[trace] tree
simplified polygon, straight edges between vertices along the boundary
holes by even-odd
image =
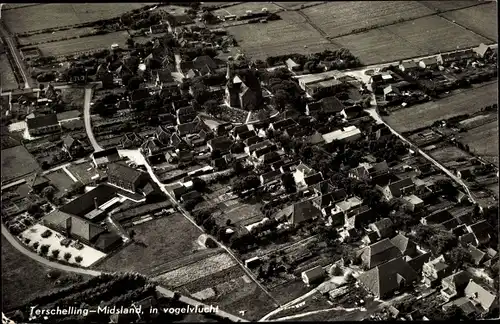
[[[133,49],[135,47],[135,43],[133,39],[129,37],[126,42],[127,45],[129,49]]]
[[[59,250],[55,249],[56,250],[52,250],[52,254],[54,258],[57,258],[60,252]]]
[[[77,194],[83,194],[85,191],[85,185],[80,181],[76,181],[78,182],[74,182],[70,187],[70,189],[69,191],[72,195]]]
[[[237,175],[241,174],[245,172],[245,168],[240,161],[236,161],[236,160],[232,163],[232,167]]]
[[[192,180],[193,184],[193,189],[199,192],[203,192],[206,188],[206,182],[202,179],[198,177],[196,177]]]
[[[246,190],[255,189],[260,186],[260,182],[259,178],[255,175],[249,175],[242,179],[239,179],[239,178],[234,181],[232,186],[233,190],[234,191],[240,193]]]
[[[452,248],[456,243],[456,238],[454,234],[445,230],[438,230],[427,242],[429,246],[435,250],[433,251],[437,254],[441,254]]]
[[[64,258],[66,261],[70,261],[69,260],[71,257],[72,256],[71,253],[67,252],[64,254]]]
[[[41,193],[42,197],[45,197],[47,200],[52,201],[54,197],[55,193],[55,188],[51,186],[48,186],[44,188]]]
[[[291,174],[287,173],[289,174],[284,174],[282,177],[283,185],[287,193],[294,193],[297,191],[296,184],[294,178]]]
[[[204,108],[205,112],[215,117],[217,117],[221,115],[222,111],[222,109],[216,100],[210,99],[212,100],[207,100],[203,105],[203,110]]]
[[[81,263],[81,262],[83,259],[84,258],[80,256],[76,256],[75,259],[75,260],[77,263]]]
[[[40,254],[42,255],[46,255],[48,253],[50,245],[42,245],[40,248]]]
[[[39,205],[38,204],[30,203],[27,209],[27,212],[32,216],[41,212],[41,209]]]
[[[135,76],[133,76],[128,80],[127,87],[128,90],[131,91],[139,89],[140,85],[141,85],[142,81],[139,77]],[[123,83],[123,78],[122,81]]]
[[[449,261],[454,268],[463,268],[467,267],[468,264],[472,263],[472,259],[469,253],[464,247],[460,246],[456,246],[450,250],[446,256],[448,261]]]

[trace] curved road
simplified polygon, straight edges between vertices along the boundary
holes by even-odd
[[[86,132],[91,144],[95,151],[102,151],[103,149],[97,142],[93,133],[91,123],[90,104],[92,97],[93,92],[93,88],[91,87],[86,87],[85,89],[84,104],[84,120]]]
[[[32,259],[49,267],[69,272],[94,276],[98,276],[107,272],[88,269],[74,267],[51,261],[27,249],[11,234],[3,224],[1,224],[1,230],[2,234],[15,249]],[[194,306],[206,307],[210,306],[201,302],[185,296],[180,296],[179,300],[189,305]],[[246,320],[226,312],[219,309],[217,315],[231,320],[235,322],[248,322]],[[174,292],[161,286],[157,286],[157,291],[171,298],[174,296]]]

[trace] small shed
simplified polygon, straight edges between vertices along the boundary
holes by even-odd
[[[324,270],[321,266],[317,266],[309,270],[302,272],[301,276],[304,283],[308,286],[322,280],[325,276],[326,274]]]

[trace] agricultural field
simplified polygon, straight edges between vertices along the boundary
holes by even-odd
[[[0,84],[3,90],[9,90],[16,89],[18,88],[18,84],[13,70],[6,54],[2,54],[1,56],[0,54],[0,67],[1,75]]]
[[[2,149],[1,156],[1,181],[2,183],[10,181],[27,175],[31,173],[40,169],[40,167],[35,159],[28,151],[25,147],[21,146],[18,146],[3,150]]]
[[[140,8],[144,6],[151,5],[151,3],[101,3],[90,6],[82,3],[78,4],[72,4],[68,3],[62,4],[45,4],[14,9],[3,12],[2,18],[8,29],[13,33],[24,33],[46,29],[70,26],[117,17],[131,10]]]
[[[80,36],[92,33],[95,29],[88,27],[84,27],[82,28],[74,28],[52,32],[30,35],[31,36],[18,37],[18,42],[20,46],[27,46],[56,41],[60,41],[69,38],[80,37]]]
[[[489,39],[489,43],[496,43],[498,36],[497,23],[498,19],[497,2],[491,2],[468,8],[444,13],[443,16],[448,19],[453,20],[458,24]]]
[[[353,30],[363,28],[369,28],[394,23],[402,19],[412,19],[433,14],[435,11],[415,1],[342,1],[338,2],[331,2],[301,10],[310,20],[314,24],[326,34],[330,37],[335,37],[350,34]]]
[[[32,6],[41,5],[38,3],[22,3],[18,4],[14,3],[6,3],[5,5],[4,3],[2,10],[6,11],[7,10],[19,8],[30,6]]]
[[[252,11],[254,13],[262,12],[262,8],[267,8],[268,12],[276,12],[282,9],[273,3],[261,2],[246,2],[239,4],[233,6],[216,10],[213,13],[214,15],[223,17],[228,15],[232,15],[239,16],[245,15],[248,10]]]
[[[274,56],[295,53],[307,54],[320,52],[328,49],[334,50],[339,48],[333,45],[322,37],[320,33],[307,23],[304,17],[300,16],[297,12],[290,11],[279,13],[283,20],[273,21],[266,24],[257,24],[228,27],[228,33],[233,35],[245,54],[251,58],[264,60],[269,56]]]
[[[484,125],[471,129],[464,133],[461,133],[457,136],[457,140],[469,146],[471,153],[481,157],[490,162],[495,164],[498,168],[499,159],[498,142],[498,125],[497,121],[493,121]]]
[[[340,37],[333,40],[341,47],[348,48],[352,53],[358,57],[362,63],[367,65],[384,62],[393,62],[401,59],[424,55],[427,53],[413,45],[402,41],[395,35],[390,33],[382,28],[383,29],[374,29],[367,32]]]
[[[57,56],[66,55],[109,48],[113,44],[117,43],[120,47],[124,48],[129,37],[127,31],[121,31],[102,35],[98,35],[81,39],[73,39],[61,41],[42,44],[38,46],[43,56]]]
[[[439,16],[430,16],[404,22],[382,28],[390,33],[395,35],[406,44],[410,44],[422,50],[427,54],[436,54],[442,51],[449,51],[461,48],[467,48],[479,45],[481,43],[489,43],[488,39],[465,30],[461,27]]]
[[[200,249],[197,240],[201,232],[179,213],[169,215],[132,227],[135,232],[134,240],[135,242],[122,249],[98,266],[102,269],[113,270],[120,269],[123,271],[136,271],[147,275],[152,269],[175,259],[196,253]]]
[[[486,106],[491,105],[497,102],[497,82],[491,82],[469,89],[464,89],[448,97],[418,105],[416,105],[406,109],[402,109],[392,113],[383,119],[394,128],[397,132],[406,132],[420,128],[430,126],[433,122],[464,114],[470,114],[475,112]]]
[[[422,4],[428,7],[441,12],[445,11],[461,9],[462,8],[468,7],[480,4],[477,0],[460,0],[462,1],[450,0],[444,1],[440,0],[442,1],[418,1]]]
[[[55,282],[48,278],[47,274],[51,269],[35,261],[16,250],[2,235],[1,241],[2,245],[2,254],[1,258],[2,262],[2,309],[4,312],[14,308],[18,307],[31,300],[38,295],[44,294],[51,290],[62,286],[56,287]],[[68,285],[88,278],[80,275],[68,274],[63,274],[59,279]]]

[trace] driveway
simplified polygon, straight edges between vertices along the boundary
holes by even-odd
[[[86,89],[85,87],[84,106],[84,120],[86,132],[91,144],[95,151],[100,151],[104,149],[99,145],[94,136],[91,123],[90,104],[92,97],[93,89],[89,87],[87,87]]]

